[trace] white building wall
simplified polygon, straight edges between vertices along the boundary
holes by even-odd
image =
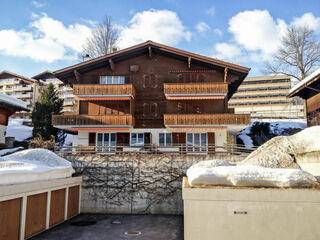
[[[2,125],[0,125],[0,143],[5,143],[5,136],[6,126]]]

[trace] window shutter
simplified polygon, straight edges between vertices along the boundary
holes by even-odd
[[[90,132],[89,135],[89,146],[95,146],[96,144],[96,133],[94,132]]]
[[[208,151],[211,155],[212,154],[215,152],[215,133],[213,132],[208,132],[207,134],[208,140],[208,144],[209,146],[212,145],[210,146],[212,147],[208,147]]]

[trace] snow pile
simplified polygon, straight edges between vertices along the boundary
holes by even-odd
[[[320,152],[320,126],[315,126],[313,127],[307,128],[291,136],[281,136],[273,138],[262,145],[258,149],[253,152],[244,160],[237,165],[255,165],[274,168],[300,168],[295,159],[299,153],[316,152]]]
[[[31,137],[32,135],[32,133],[33,127],[31,127],[23,125],[23,122],[27,122],[25,121],[31,122],[31,120],[29,119],[14,119],[10,118],[6,130],[6,136],[9,137],[15,137],[15,140],[19,141],[23,141],[26,139]]]
[[[17,148],[6,149],[0,150],[0,156],[2,156],[7,155],[7,154],[16,152],[25,148],[21,147],[15,147]]]
[[[213,167],[204,165],[200,163],[201,164],[197,164],[188,169],[187,174],[190,186],[205,185],[237,186],[248,187],[312,187],[318,185],[318,183],[314,176],[302,170],[294,169],[284,169],[266,168],[258,166],[221,166]]]
[[[12,184],[53,179],[71,177],[74,171],[72,167],[70,162],[58,156],[52,152],[48,150],[44,149],[29,149],[23,151],[17,152],[7,156],[0,158],[0,184]]]
[[[19,109],[17,110],[28,110],[27,107],[27,103],[21,100],[14,97],[10,96],[6,94],[0,93],[0,102],[11,106],[17,108]]]

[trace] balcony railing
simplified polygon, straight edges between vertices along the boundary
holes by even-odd
[[[135,90],[132,84],[111,84],[107,85],[97,84],[79,84],[73,86],[73,94],[79,96],[103,96],[101,95],[119,96],[128,95],[134,98],[135,96]]]
[[[243,124],[247,125],[250,124],[250,115],[248,114],[181,114],[177,115],[171,114],[165,114],[164,117],[164,124],[167,125],[226,125]]]
[[[226,83],[164,83],[164,93],[167,94],[226,94],[228,91],[228,84]]]
[[[57,126],[58,125],[66,125],[64,126],[73,125],[81,125],[85,126],[92,125],[106,125],[127,126],[133,126],[134,124],[134,117],[131,115],[53,115],[52,118],[52,124]]]

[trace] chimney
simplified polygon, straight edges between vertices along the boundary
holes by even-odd
[[[83,56],[83,62],[90,60],[91,58],[89,54],[87,54]]]

